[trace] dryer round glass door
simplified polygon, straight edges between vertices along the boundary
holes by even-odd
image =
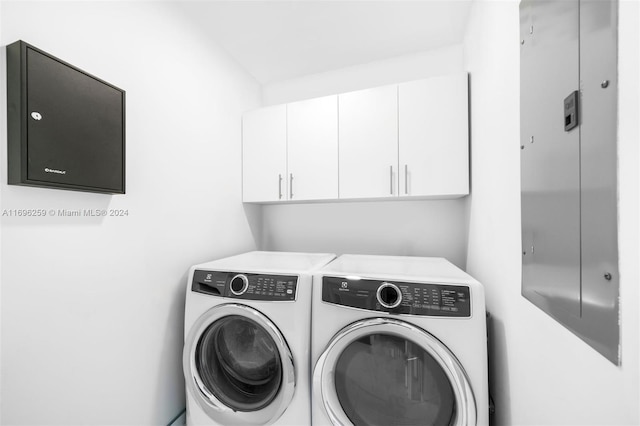
[[[274,324],[265,316],[253,308],[238,304],[227,304],[215,307],[206,312],[194,325],[185,343],[183,362],[187,387],[203,410],[213,419],[221,423],[265,424],[274,421],[284,412],[292,397],[295,384],[295,374],[292,355],[283,336]]]
[[[476,425],[476,410],[474,397],[467,377],[454,355],[436,338],[420,328],[398,320],[375,318],[357,322],[345,328],[334,337],[318,361],[314,371],[314,397],[320,399],[327,415],[335,425]]]

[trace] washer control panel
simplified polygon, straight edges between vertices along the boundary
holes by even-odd
[[[194,272],[191,291],[215,296],[249,300],[280,301],[292,301],[296,300],[298,277],[289,275],[273,275],[248,273],[196,270]]]
[[[358,279],[339,277],[325,276],[322,280],[322,301],[344,306],[391,313],[427,316],[470,317],[471,313],[470,291],[468,286],[430,283],[415,283],[379,280]]]

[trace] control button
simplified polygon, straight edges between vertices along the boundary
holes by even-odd
[[[376,295],[377,299],[381,306],[385,307],[390,309],[399,306],[402,301],[402,294],[399,288],[394,284],[385,282],[380,285],[377,290]]]
[[[242,274],[238,274],[231,279],[230,284],[230,289],[232,293],[237,296],[241,295],[245,293],[248,287],[248,280],[246,276]]]

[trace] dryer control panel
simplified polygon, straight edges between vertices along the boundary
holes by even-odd
[[[415,283],[380,280],[356,279],[350,278],[325,276],[322,280],[322,301],[344,306],[391,313],[427,316],[470,317],[471,313],[470,291],[468,286],[430,283]]]
[[[298,277],[289,275],[274,275],[250,273],[197,270],[194,272],[191,290],[195,292],[222,297],[250,300],[279,301],[292,301],[296,300]]]

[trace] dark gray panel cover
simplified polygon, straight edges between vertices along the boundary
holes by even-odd
[[[9,184],[27,185],[110,193],[124,193],[125,189],[125,110],[124,91],[74,67],[24,42],[20,41],[7,46],[8,93]]]

